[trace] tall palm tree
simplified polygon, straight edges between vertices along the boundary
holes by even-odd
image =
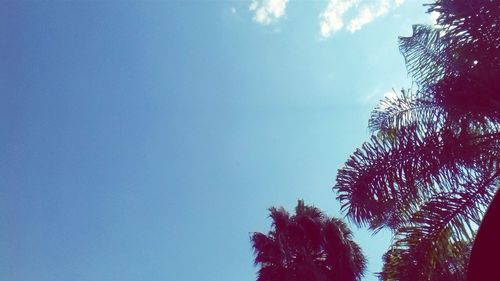
[[[373,133],[372,137],[348,159],[344,167],[339,170],[335,187],[340,201],[349,218],[358,225],[367,225],[374,231],[387,227],[394,231],[394,241],[384,258],[384,269],[380,276],[381,280],[461,280],[465,277],[464,255],[468,250],[486,208],[500,184],[500,84],[496,81],[500,75],[500,8],[497,1],[439,0],[429,6],[429,12],[439,12],[438,28],[418,25],[413,27],[413,36],[400,38],[400,49],[405,59],[408,71],[415,82],[415,87],[383,100],[373,112],[369,121],[369,126]],[[455,267],[450,266],[449,260],[454,260]]]
[[[350,281],[360,280],[366,267],[366,260],[359,247],[352,239],[352,233],[344,222],[338,219],[326,217],[317,207],[305,205],[303,201],[299,199],[294,215],[290,215],[284,208],[269,208],[272,223],[271,230],[266,234],[256,232],[252,234],[251,241],[255,254],[255,264],[260,266],[258,273],[257,281]]]

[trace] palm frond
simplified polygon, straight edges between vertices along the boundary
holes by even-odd
[[[487,206],[500,183],[500,172],[496,166],[490,166],[489,169],[469,172],[466,176],[463,176],[460,189],[452,192],[445,193],[441,193],[429,199],[412,217],[409,222],[410,226],[404,227],[398,231],[400,235],[406,236],[416,228],[422,233],[423,239],[431,241],[438,237],[442,231],[447,230],[452,231],[451,236],[454,241],[472,241],[472,235],[479,224]]]
[[[490,129],[486,135],[484,128],[468,128],[456,127],[434,128],[430,126],[423,129],[416,126],[400,127],[392,138],[374,136],[350,157],[343,168],[338,171],[336,184],[334,188],[338,193],[337,197],[341,202],[342,209],[347,212],[347,216],[358,225],[366,225],[375,230],[387,226],[395,230],[408,221],[412,214],[420,208],[421,203],[429,199],[437,193],[456,191],[477,167],[496,166],[500,157],[500,132]]]
[[[479,48],[487,46],[498,46],[500,41],[500,32],[498,28],[500,24],[500,6],[497,1],[485,0],[476,0],[472,3],[466,0],[437,0],[431,4],[427,4],[429,13],[432,12],[438,13],[437,24],[446,30],[445,37],[448,41],[452,41],[456,47],[468,42],[471,47]],[[487,51],[489,49],[483,48]]]
[[[437,22],[441,29],[432,31],[430,27],[428,32],[416,32],[412,37],[401,39],[401,52],[410,51],[407,62],[410,73],[419,72],[422,77],[415,79],[420,82],[421,78],[434,75],[432,69],[443,74],[437,83],[433,79],[425,81],[421,90],[432,94],[441,107],[450,113],[450,118],[479,118],[487,116],[500,122],[500,86],[496,81],[500,74],[500,10],[500,6],[497,1],[483,0],[474,1],[462,0],[438,0],[429,5],[429,12],[435,12],[439,14]],[[438,58],[431,52],[424,52],[422,46],[430,46],[429,49],[441,54],[442,59],[434,61],[430,57]],[[434,33],[438,34],[438,39],[431,36],[422,36]],[[436,40],[440,42],[438,47],[434,44]],[[429,63],[426,68],[425,63]]]
[[[441,39],[440,31],[430,26],[422,25],[413,25],[413,35],[410,37],[399,37],[399,45],[400,51],[404,58],[407,67],[407,71],[418,85],[430,85],[435,83],[442,78],[447,67],[451,62],[451,60],[446,52],[444,43]]]
[[[269,208],[270,213],[269,216],[272,220],[273,226],[275,228],[276,232],[284,232],[288,226],[288,224],[290,220],[290,216],[288,212],[283,208],[278,208],[273,207]]]
[[[390,134],[401,127],[416,126],[414,125],[423,124],[437,126],[442,125],[445,115],[440,106],[435,102],[433,98],[426,95],[419,94],[417,90],[416,94],[410,89],[406,90],[402,89],[399,96],[395,91],[393,96],[388,96],[383,99],[372,112],[370,117],[368,126],[372,133],[376,132]]]
[[[255,265],[261,264],[266,265],[272,264],[276,265],[281,263],[282,258],[282,254],[279,246],[275,241],[264,234],[260,233],[253,233],[251,237],[251,241],[254,252],[256,256],[255,259]]]
[[[401,238],[393,243],[388,251],[383,255],[383,267],[382,272],[378,273],[379,280],[384,281],[465,281],[465,273],[472,243],[463,241],[453,242],[449,239],[450,232],[442,232],[442,236],[433,241],[426,241],[426,243],[420,243],[421,237],[421,232],[415,231],[406,236]]]
[[[384,257],[384,269],[379,275],[380,280],[464,280],[471,245],[478,225],[487,205],[500,182],[498,167],[491,166],[490,169],[469,173],[469,179],[463,180],[461,190],[450,193],[441,193],[430,199],[412,217],[408,225],[398,230],[395,237],[395,241]]]
[[[448,152],[443,144],[443,136],[426,131],[421,132],[415,127],[402,127],[397,133],[394,140],[372,136],[371,141],[362,145],[361,149],[356,150],[342,169],[338,170],[336,184],[334,188],[338,193],[337,198],[341,201],[342,209],[347,211],[347,216],[358,225],[369,225],[374,229],[387,224],[391,215],[400,216],[400,212],[417,203],[432,193],[434,179],[442,168],[452,169],[453,165]]]

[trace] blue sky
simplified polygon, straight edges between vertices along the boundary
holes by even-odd
[[[256,279],[248,233],[269,230],[267,207],[282,206],[290,210],[301,197],[332,216],[342,217],[332,189],[336,173],[351,152],[368,138],[367,119],[378,99],[391,90],[410,86],[397,45],[397,36],[411,34],[411,24],[432,22],[419,1],[359,1],[351,5],[346,1],[263,1],[143,1],[66,1],[2,2],[0,15],[0,195],[0,279],[25,281],[100,280],[250,281]],[[389,244],[389,234],[384,232],[374,236],[353,226],[358,241],[369,258],[369,271],[365,280],[376,280],[371,273],[380,270],[380,257]]]

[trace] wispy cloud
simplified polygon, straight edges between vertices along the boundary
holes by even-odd
[[[364,5],[360,7],[357,15],[352,19],[350,21],[346,29],[351,32],[355,32],[361,29],[365,25],[371,22],[376,18],[384,15],[388,13],[390,6],[389,0],[379,0],[378,2],[368,5]]]
[[[328,0],[327,6],[320,14],[320,35],[325,38],[329,37],[340,30],[344,29],[353,33],[362,29],[365,25],[386,14],[403,4],[406,0]],[[253,15],[253,20],[258,23],[264,25],[268,25],[284,17],[289,0],[250,0],[249,10]]]
[[[279,19],[285,15],[286,5],[287,7],[288,0],[252,0],[249,7],[250,11],[254,12],[253,20],[263,25],[267,25]]]
[[[346,29],[351,32],[355,32],[361,29],[365,25],[371,22],[377,18],[385,15],[392,9],[398,7],[403,4],[405,0],[330,0],[326,8],[320,15],[320,34],[325,38],[327,38],[344,27],[344,16],[350,9],[354,9],[355,16],[349,19]]]
[[[354,5],[358,4],[359,0],[330,0],[326,8],[320,15],[321,20],[320,23],[320,32],[323,37],[328,37],[337,31],[341,29],[344,25],[343,19],[343,15]]]

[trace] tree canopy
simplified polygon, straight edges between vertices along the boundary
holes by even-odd
[[[360,280],[364,273],[366,266],[366,259],[362,253],[360,247],[352,240],[352,233],[344,222],[339,219],[327,217],[316,207],[306,205],[300,199],[295,209],[295,214],[291,215],[284,209],[273,207],[269,209],[272,221],[271,230],[266,234],[256,232],[251,235],[251,242],[255,252],[255,265],[260,266],[257,281],[325,281],[329,280],[350,281]]]
[[[429,6],[429,12],[438,12],[437,27],[414,25],[412,37],[399,37],[400,50],[405,60],[408,72],[415,84],[412,88],[382,100],[372,113],[369,124],[372,134],[371,139],[356,150],[339,171],[334,189],[349,219],[360,226],[366,225],[374,231],[384,228],[392,229],[395,240],[384,257],[384,268],[379,278],[383,280],[464,280],[468,254],[477,228],[489,203],[500,184],[500,84],[496,81],[500,75],[500,6],[497,1],[439,0]]]

